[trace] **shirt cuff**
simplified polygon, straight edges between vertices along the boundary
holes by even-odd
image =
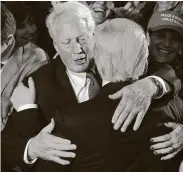
[[[161,85],[163,89],[163,90],[162,94],[155,98],[157,99],[161,98],[164,94],[168,93],[171,89],[167,82],[165,81],[161,78],[157,76],[148,76],[148,78],[153,78],[157,80]]]
[[[31,140],[31,138],[27,143],[27,144],[25,148],[24,155],[24,162],[27,164],[34,164],[36,162],[37,158],[36,158],[32,160],[28,160],[28,147]]]
[[[21,106],[17,109],[17,113],[18,112],[28,109],[34,108],[38,108],[38,105],[36,104],[26,104]]]

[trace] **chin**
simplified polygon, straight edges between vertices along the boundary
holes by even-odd
[[[86,65],[82,66],[78,66],[72,69],[72,71],[76,72],[77,73],[87,72],[85,71],[88,69],[88,65],[84,66]]]
[[[164,57],[158,56],[160,57],[155,58],[155,62],[156,61],[160,63],[169,63],[175,60],[175,57],[169,57],[171,56]]]

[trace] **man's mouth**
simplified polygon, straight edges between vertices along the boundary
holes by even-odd
[[[74,61],[79,65],[81,65],[85,63],[86,62],[86,58],[81,58]]]
[[[160,48],[156,48],[158,49],[156,50],[162,54],[168,55],[172,52],[171,51]]]

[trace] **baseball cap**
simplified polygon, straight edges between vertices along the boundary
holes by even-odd
[[[156,11],[156,13],[155,11],[149,21],[148,26],[148,31],[151,30],[151,31],[155,31],[165,29],[172,29],[176,31],[183,37],[183,15],[176,13],[178,12],[170,11]]]

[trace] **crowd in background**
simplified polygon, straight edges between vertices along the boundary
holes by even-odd
[[[183,79],[183,1],[156,1],[158,2],[151,1],[82,1],[80,2],[90,8],[96,27],[107,21],[116,18],[127,18],[139,24],[147,35],[149,39],[149,55],[148,59],[149,63],[148,73],[151,74],[159,70],[160,66],[168,64],[173,68],[176,75],[182,83],[176,82],[175,85],[177,85],[173,89],[174,96],[176,97],[174,101],[170,102],[169,108],[163,109],[168,114],[174,115],[173,111],[182,116],[183,112],[182,105],[183,97],[183,89],[182,85]],[[1,3],[1,10],[5,10],[4,6],[12,13],[13,17],[9,15],[9,21],[13,26],[10,35],[14,35],[15,40],[10,36],[7,40],[5,32],[1,31],[1,80],[2,84],[1,89],[1,129],[3,130],[8,120],[8,116],[14,111],[10,99],[16,85],[26,77],[33,73],[46,64],[50,63],[58,54],[55,49],[52,38],[51,38],[47,27],[45,21],[49,13],[52,6],[51,2],[47,1],[24,1],[5,1]],[[166,17],[177,15],[179,18],[175,18],[179,23],[179,28],[172,22],[171,26],[167,24],[167,28],[160,18],[162,14]],[[175,108],[174,102],[181,105]],[[2,24],[5,17],[1,16]],[[6,25],[2,25],[1,28],[6,28]],[[5,45],[11,45],[7,48]],[[170,17],[172,21],[174,19]],[[161,105],[162,101],[159,102]],[[180,149],[182,152],[182,147]]]
[[[166,11],[164,10],[174,11],[182,15],[183,15],[183,2],[179,1],[159,1],[155,2],[151,1],[152,2],[130,1],[131,2],[125,1],[82,1],[80,2],[90,7],[94,19],[97,25],[100,24],[109,19],[118,18],[127,18],[135,21],[143,27],[146,32],[147,30],[147,26],[150,18],[155,11]],[[14,14],[17,24],[17,28],[19,31],[19,28],[26,30],[27,28],[27,34],[25,31],[21,34],[26,34],[35,35],[23,41],[25,45],[27,41],[32,41],[41,48],[48,53],[48,54],[51,59],[55,54],[55,50],[53,46],[52,41],[48,33],[45,23],[46,16],[47,16],[51,7],[51,2],[47,1],[48,2],[43,2],[39,1],[35,2],[8,2],[3,2],[10,10]],[[29,31],[27,27],[26,22],[30,26]],[[19,34],[18,30],[16,34]]]

